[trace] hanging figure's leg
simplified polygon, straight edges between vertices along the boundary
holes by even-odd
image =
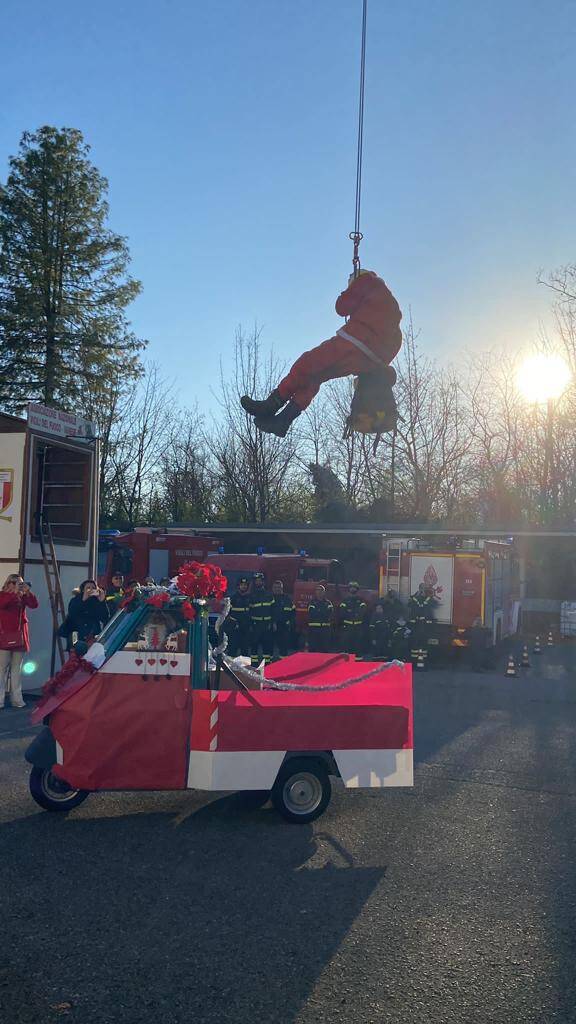
[[[248,396],[242,396],[240,400],[242,406],[250,415],[257,416],[264,416],[273,415],[281,409],[286,403],[287,399],[281,397],[279,393],[278,389],[274,389],[266,399],[262,400],[257,400],[253,399]]]
[[[322,383],[333,378],[347,375],[353,372],[358,358],[351,344],[339,336],[334,336],[315,348],[304,353],[293,365],[291,369],[272,394],[276,394],[284,406],[281,412],[258,413],[256,419],[256,424],[260,430],[284,437],[292,423],[311,402],[317,393]],[[251,399],[241,399],[243,407],[247,408],[246,402],[252,403]],[[360,361],[365,360],[360,354]]]

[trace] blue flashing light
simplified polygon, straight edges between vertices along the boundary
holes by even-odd
[[[223,554],[225,553],[225,550],[224,545],[220,545],[218,548],[218,553]]]
[[[260,556],[264,554],[265,549],[263,546],[259,546],[257,549],[257,554]]]
[[[300,556],[305,557],[307,556],[307,551],[304,549],[300,549],[299,554]]]

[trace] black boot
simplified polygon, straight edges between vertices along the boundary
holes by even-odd
[[[265,400],[255,400],[247,396],[241,397],[240,402],[245,411],[254,416],[260,416],[267,417],[272,416],[282,408],[286,404],[286,400],[281,398],[276,388]]]
[[[256,425],[262,432],[274,434],[280,437],[285,437],[293,421],[301,414],[302,410],[291,400],[276,416],[256,416],[255,421]]]

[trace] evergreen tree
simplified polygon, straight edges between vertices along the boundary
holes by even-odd
[[[89,160],[89,148],[79,130],[47,126],[23,134],[18,155],[12,158],[6,186],[0,186],[0,405],[10,411],[20,412],[29,400],[64,408],[82,408],[89,412],[119,368],[127,378],[139,375],[139,352],[145,345],[132,334],[124,312],[142,286],[126,273],[130,260],[126,239],[108,229],[107,182]]]

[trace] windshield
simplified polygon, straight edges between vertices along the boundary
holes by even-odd
[[[104,645],[109,641],[111,637],[116,631],[121,621],[126,619],[128,613],[126,608],[123,608],[116,611],[116,612],[106,625],[98,637],[98,641]]]

